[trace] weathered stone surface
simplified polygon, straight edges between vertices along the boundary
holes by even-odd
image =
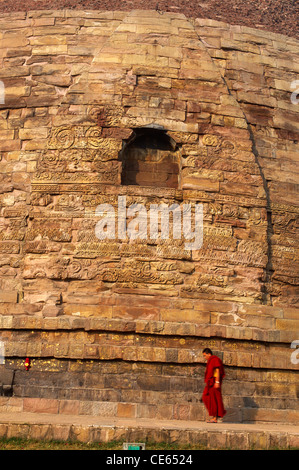
[[[128,417],[203,418],[199,392],[203,377],[202,349],[207,346],[222,356],[227,369],[226,398],[230,414],[238,420],[273,420],[295,422],[297,375],[296,342],[299,338],[298,309],[298,118],[299,106],[292,92],[297,72],[298,41],[281,36],[202,19],[190,20],[176,13],[160,15],[157,11],[97,12],[91,19],[88,12],[48,12],[46,16],[33,12],[14,19],[14,31],[6,21],[1,22],[3,59],[0,77],[5,87],[4,103],[0,105],[0,341],[4,343],[6,366],[16,369],[15,397],[23,397],[31,411],[52,409],[65,414],[85,410]],[[121,219],[119,197],[126,198],[127,208],[140,204],[147,212],[152,205],[176,205],[183,215],[184,204],[203,204],[203,243],[200,249],[186,249],[185,238],[170,231],[169,237],[150,238],[150,226],[140,229],[148,214],[139,223],[140,239],[130,239],[119,234]],[[102,204],[108,204],[116,227],[115,239],[101,240],[95,235],[99,217],[95,211]],[[33,358],[29,373],[22,370],[25,357]],[[234,436],[227,435],[223,444],[231,445]],[[238,445],[249,446],[247,434]]]

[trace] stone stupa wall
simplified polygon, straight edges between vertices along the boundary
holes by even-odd
[[[203,387],[204,367],[202,349],[207,346],[222,357],[227,372],[223,392],[229,420],[298,422],[298,359],[294,342],[299,342],[298,300],[298,214],[299,106],[295,91],[299,72],[299,42],[289,37],[205,19],[188,19],[184,15],[149,11],[116,12],[53,10],[3,15],[0,20],[2,61],[0,78],[5,88],[4,104],[0,104],[0,340],[4,354],[0,377],[14,370],[12,387],[3,388],[0,403],[4,409],[117,416],[204,419],[203,405],[199,401]],[[99,240],[94,232],[99,219],[95,209],[101,204],[110,204],[117,213],[119,196],[125,196],[127,205],[182,204],[203,204],[203,244],[200,249],[187,250],[183,239],[175,239]],[[23,367],[26,356],[32,361],[29,372]]]

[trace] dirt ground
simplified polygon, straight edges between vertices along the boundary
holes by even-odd
[[[196,17],[207,18],[226,22],[232,24],[237,24],[275,32],[294,37],[299,38],[299,0],[293,0],[199,0],[201,1],[193,0],[52,0],[49,4],[49,0],[0,0],[0,12],[10,12],[34,10],[51,9],[104,10],[122,10],[126,11],[134,9],[159,9],[160,11],[177,12],[183,13],[189,17]]]

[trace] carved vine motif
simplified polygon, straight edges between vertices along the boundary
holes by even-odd
[[[114,184],[118,182],[120,170],[120,165],[117,161],[119,152],[122,145],[122,141],[102,135],[102,128],[96,125],[90,126],[62,126],[52,129],[48,140],[47,147],[43,152],[39,160],[37,171],[34,178],[33,183],[57,183],[64,182],[69,183],[78,182],[85,183],[102,182]]]
[[[49,253],[41,244],[47,239],[51,251],[60,249],[57,242],[63,242],[67,250],[72,250],[73,258],[64,259],[51,252],[48,262],[35,267],[32,263],[25,272],[27,277],[43,276],[53,279],[97,279],[103,283],[134,287],[147,284],[179,286],[200,293],[221,292],[231,295],[226,275],[215,276],[205,272],[205,268],[195,276],[183,274],[176,269],[157,269],[156,263],[192,262],[196,261],[204,266],[226,265],[235,266],[251,266],[255,269],[264,268],[267,258],[263,244],[250,243],[242,240],[248,227],[261,228],[265,223],[264,201],[253,196],[201,190],[180,190],[172,188],[156,188],[120,185],[121,164],[119,154],[124,140],[130,137],[133,130],[123,127],[123,110],[111,107],[93,109],[93,119],[97,124],[90,125],[62,126],[52,129],[46,150],[42,152],[33,184],[33,191],[42,194],[35,198],[37,219],[30,225],[26,240],[28,253]],[[97,240],[94,234],[94,228],[97,220],[94,216],[95,207],[103,202],[115,206],[119,195],[127,196],[127,205],[140,202],[147,208],[151,203],[205,202],[204,244],[201,250],[194,254],[184,248],[182,241],[166,240],[152,242],[148,239],[141,243],[129,243],[125,241],[110,240],[105,242]],[[226,171],[252,175],[257,174],[254,164],[251,160],[238,161],[235,157],[239,150],[238,144],[225,136],[210,134],[202,135],[176,132],[168,132],[169,136],[175,140],[181,151],[181,178],[197,176],[206,180],[222,181]],[[52,212],[60,223],[46,222],[48,213]],[[241,219],[243,229],[238,234],[240,241],[233,234]],[[186,285],[186,278],[192,278],[191,285]],[[49,193],[52,199],[44,200]]]
[[[100,279],[105,282],[119,282],[123,283],[125,282],[163,284],[169,284],[174,285],[183,283],[183,279],[180,274],[173,272],[163,272],[153,269],[151,263],[146,261],[142,262],[134,260],[135,261],[126,261],[119,265],[110,267],[108,266],[103,268],[100,272]]]
[[[33,189],[37,190],[36,185],[40,183],[66,183],[70,185],[76,183],[92,184],[97,183],[119,184],[121,175],[121,163],[119,159],[119,153],[123,144],[123,139],[128,139],[132,133],[132,129],[121,127],[120,119],[124,112],[118,106],[95,107],[90,112],[90,118],[97,123],[89,126],[78,125],[70,126],[64,125],[52,129],[48,140],[47,147],[42,153],[39,160],[36,174],[33,179]],[[225,137],[212,134],[206,134],[199,137],[193,134],[174,132],[169,132],[169,137],[177,139],[177,144],[182,145],[182,164],[183,170],[182,177],[196,175],[196,169],[201,169],[200,177],[205,177],[202,173],[203,169],[210,169],[222,171],[240,171],[237,162],[225,157],[236,155],[237,147],[235,143]],[[250,173],[253,168],[241,168],[243,172]]]
[[[206,134],[199,138],[199,142],[187,142],[182,145],[183,162],[183,166],[194,168],[218,169],[220,170],[235,171],[239,172],[241,170],[238,161],[232,161],[229,157],[234,157],[237,153],[237,147],[236,143],[226,138],[212,134]],[[248,167],[247,172],[251,172],[253,169]]]
[[[124,109],[120,106],[114,105],[106,106],[100,106],[94,107],[89,110],[89,117],[96,122],[98,126],[105,127],[116,127],[121,125],[121,120],[124,113]]]

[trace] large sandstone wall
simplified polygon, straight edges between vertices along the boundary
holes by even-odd
[[[299,339],[298,316],[298,105],[290,96],[299,71],[297,39],[204,19],[188,19],[183,15],[153,11],[111,12],[83,12],[62,10],[21,13],[1,18],[2,81],[5,87],[5,101],[0,106],[1,159],[0,164],[0,253],[0,339],[5,349],[5,363],[1,370],[15,370],[12,397],[2,398],[1,405],[13,409],[87,413],[106,415],[202,419],[205,414],[199,400],[203,384],[202,347],[209,346],[222,357],[228,374],[223,392],[231,420],[297,421],[298,367],[291,343]],[[95,235],[97,205],[107,202],[117,208],[118,195],[127,197],[127,204],[202,204],[204,225],[202,249],[186,251],[183,240],[127,240],[99,241]],[[121,173],[136,133],[161,131],[174,148],[158,154],[171,156],[162,169],[169,175],[178,167],[177,185],[154,170],[148,186],[144,169],[140,185],[126,185]],[[157,159],[157,151],[132,148],[132,159],[145,154],[145,170],[147,154]],[[31,371],[24,371],[24,357],[31,357]]]

